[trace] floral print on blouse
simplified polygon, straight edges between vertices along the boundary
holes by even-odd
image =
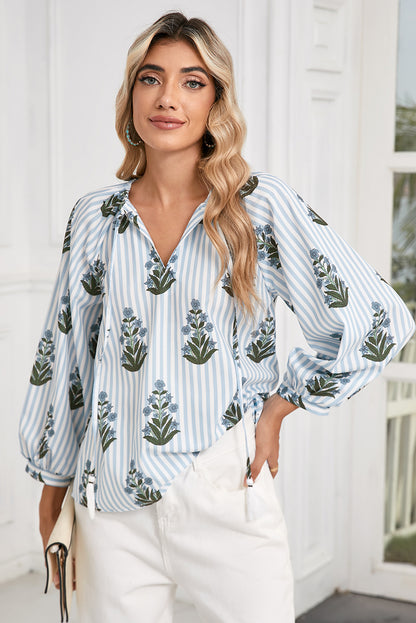
[[[162,262],[145,227],[128,197],[131,180],[87,194],[75,204],[67,224],[58,275],[34,360],[20,424],[21,450],[27,460],[27,472],[37,480],[51,485],[65,486],[75,477],[74,494],[76,501],[85,505],[87,482],[94,483],[96,506],[101,511],[133,510],[159,501],[177,475],[191,463],[196,454],[210,446],[241,419],[242,410],[259,404],[253,415],[256,423],[263,400],[276,391],[286,400],[313,413],[324,414],[357,392],[377,375],[413,334],[414,323],[405,305],[392,288],[290,187],[272,175],[255,172],[239,194],[251,219],[258,246],[256,289],[261,302],[250,320],[235,304],[229,270],[216,283],[221,260],[201,224],[207,199],[196,208],[181,239],[166,265]],[[277,357],[280,335],[275,303],[279,296],[295,314],[309,346],[292,349],[284,373],[280,374]],[[238,395],[238,374],[242,378],[243,397]]]

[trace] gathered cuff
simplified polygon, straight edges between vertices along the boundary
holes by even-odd
[[[47,470],[40,469],[34,464],[28,461],[26,467],[26,472],[34,479],[44,484],[52,486],[61,487],[69,486],[74,477],[73,475],[65,476],[60,474],[56,474],[52,472],[48,472]]]

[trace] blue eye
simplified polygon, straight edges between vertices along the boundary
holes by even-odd
[[[193,91],[194,90],[195,90],[201,87],[201,88],[206,86],[206,85],[199,81],[195,80],[188,80],[187,83]],[[194,86],[190,86],[192,85],[194,85]]]
[[[155,77],[150,76],[146,76],[144,77],[140,77],[138,80],[143,83],[152,85],[156,84],[157,80]],[[147,81],[152,81],[152,80],[156,82],[149,82]]]

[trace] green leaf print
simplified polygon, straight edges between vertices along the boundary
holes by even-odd
[[[71,231],[72,225],[72,221],[75,210],[75,205],[70,214],[69,220],[68,220],[65,233],[63,245],[62,250],[62,254],[69,251],[70,249]]]
[[[341,308],[348,306],[348,288],[342,280],[338,276],[336,267],[330,263],[329,259],[316,249],[311,249],[310,254],[313,261],[313,268],[318,288],[323,289],[324,297],[324,303],[330,308]]]
[[[232,286],[231,280],[231,276],[229,272],[226,272],[223,278],[221,279],[222,287],[229,295],[229,296],[233,297],[234,296]]]
[[[156,296],[162,294],[168,290],[176,280],[174,271],[171,265],[176,261],[177,257],[175,254],[171,256],[168,266],[164,266],[155,250],[153,248],[150,252],[150,259],[146,262],[145,267],[149,271],[147,280],[145,281],[146,289]]]
[[[30,383],[37,386],[43,385],[52,379],[52,364],[55,358],[54,352],[55,348],[53,341],[53,334],[51,330],[46,330],[38,345],[38,348],[30,379]]]
[[[169,442],[179,432],[179,424],[175,419],[173,414],[177,412],[178,408],[177,404],[172,402],[172,396],[165,388],[165,382],[158,379],[155,383],[155,388],[148,398],[148,405],[143,409],[143,413],[148,422],[142,430],[144,439],[155,445],[163,445]]]
[[[307,206],[308,208],[308,213],[314,223],[315,223],[322,226],[326,226],[328,225],[326,221],[309,206]]]
[[[239,352],[238,341],[237,324],[237,320],[235,315],[234,314],[233,324],[232,341],[233,357],[235,361],[239,361]]]
[[[143,325],[142,320],[136,317],[132,309],[126,306],[123,311],[123,322],[121,326],[122,335],[120,337],[120,342],[123,347],[123,353],[121,359],[122,367],[131,372],[136,372],[141,368],[147,355],[147,347],[141,339],[146,335],[147,330]]]
[[[278,393],[280,396],[292,404],[303,409],[306,409],[304,403],[300,394],[297,394],[291,390],[285,385],[282,384],[279,388]]]
[[[259,261],[266,260],[269,264],[277,269],[281,268],[281,264],[278,249],[278,245],[273,235],[273,231],[270,225],[268,224],[264,226],[255,226],[255,232],[257,244],[258,256]]]
[[[135,461],[131,460],[130,465],[130,469],[126,478],[126,485],[125,490],[129,495],[133,495],[135,504],[141,507],[144,506],[148,506],[156,502],[162,498],[160,491],[155,489],[152,487],[153,481],[151,477],[145,477],[143,473],[136,468]]]
[[[234,426],[237,422],[241,420],[241,410],[239,402],[236,394],[232,402],[228,406],[225,412],[222,417],[222,423],[225,427],[227,431]]]
[[[42,436],[39,445],[38,453],[39,459],[44,458],[50,450],[48,442],[50,437],[54,436],[54,420],[53,415],[54,409],[52,404],[50,404],[47,414],[47,417]]]
[[[44,483],[44,481],[42,477],[41,472],[34,470],[30,469],[29,466],[26,466],[25,471],[33,478],[38,481],[42,483]]]
[[[104,201],[101,207],[102,216],[107,217],[111,215],[115,217],[115,222],[118,227],[118,233],[121,234],[125,232],[131,222],[135,221],[135,216],[131,216],[125,213],[124,214],[120,212],[127,198],[129,192],[127,189],[112,195]]]
[[[256,338],[246,348],[247,357],[256,363],[260,363],[264,359],[275,354],[275,323],[273,317],[266,317],[259,325],[257,330],[252,332],[251,337]]]
[[[325,222],[323,218],[312,209],[298,193],[296,193],[299,200],[304,204],[308,211],[308,215],[314,223],[315,223],[322,226],[327,226],[327,222]]]
[[[89,271],[82,276],[81,282],[86,292],[93,296],[96,296],[102,293],[103,280],[106,273],[105,265],[98,257],[93,263],[89,265]]]
[[[72,327],[72,323],[70,303],[69,290],[68,290],[66,295],[61,297],[61,304],[64,306],[58,314],[58,327],[63,334],[68,334]]]
[[[200,365],[206,363],[218,349],[215,348],[216,342],[209,336],[214,328],[212,323],[208,321],[208,315],[202,311],[200,301],[194,298],[191,302],[191,308],[187,316],[187,324],[181,328],[184,336],[189,336],[185,342],[185,344],[182,348],[183,357],[193,364]]]
[[[240,194],[242,198],[251,194],[255,189],[258,185],[259,181],[257,176],[250,176],[250,177],[240,190]]]
[[[113,407],[109,400],[106,392],[100,391],[98,398],[98,405],[97,416],[98,428],[102,446],[103,453],[107,450],[112,443],[116,440],[116,433],[112,424],[117,421],[117,413],[113,412]]]
[[[113,194],[102,203],[101,208],[102,215],[105,217],[112,215],[116,215],[125,202],[126,196],[127,198],[128,191],[125,190],[118,193]]]
[[[393,348],[396,344],[391,333],[388,330],[391,324],[390,318],[380,303],[375,301],[372,305],[373,314],[372,329],[368,332],[360,350],[362,357],[375,362],[380,362],[385,360]]]
[[[79,486],[80,500],[80,504],[87,508],[87,498],[86,493],[87,487],[89,480],[90,475],[95,479],[95,468],[91,469],[91,461],[87,459],[85,466],[81,479],[81,482]],[[97,489],[97,485],[98,484],[94,483],[94,492],[96,493]]]
[[[78,367],[75,367],[74,371],[70,374],[69,379],[70,382],[69,387],[69,397],[70,409],[73,410],[80,408],[84,406],[83,391]]]
[[[327,371],[322,371],[316,375],[313,379],[308,382],[306,388],[311,395],[332,397],[333,399],[340,391],[340,385],[344,385],[350,382],[350,373],[339,373],[333,374]]]
[[[97,320],[90,328],[90,336],[88,345],[90,354],[93,359],[95,359],[99,333],[101,323],[102,319],[102,315],[100,315]]]
[[[385,279],[382,277],[380,273],[377,272],[379,271],[374,271],[377,277],[383,282],[388,285],[389,285],[389,282]]]

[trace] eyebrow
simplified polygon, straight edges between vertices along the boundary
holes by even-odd
[[[203,68],[199,66],[194,66],[190,67],[184,67],[180,69],[180,72],[185,74],[186,73],[190,73],[196,71],[202,72],[209,79],[210,77],[206,70]],[[144,70],[149,69],[156,71],[162,72],[164,73],[165,71],[163,67],[153,64],[146,64],[139,68],[138,73]]]

